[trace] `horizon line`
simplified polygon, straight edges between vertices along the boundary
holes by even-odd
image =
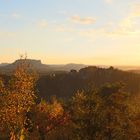
[[[129,64],[125,65],[127,64],[114,64],[116,65],[108,64],[90,64],[86,63],[88,64],[84,63],[71,62],[65,63],[46,63],[42,62],[42,60],[40,59],[27,58],[27,60],[32,60],[41,61],[41,63],[47,65],[63,65],[74,64],[78,65],[93,66],[99,66],[112,67],[110,66],[117,67],[122,67],[120,66],[125,67],[140,67],[140,65],[136,65],[135,63],[135,65],[131,64],[127,65]],[[21,59],[16,59],[16,60],[9,62],[0,62],[0,64],[11,64],[18,60],[19,60]]]

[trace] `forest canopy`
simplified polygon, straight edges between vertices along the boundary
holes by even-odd
[[[30,139],[37,140],[58,140],[56,139],[65,140],[129,140],[127,139],[135,140],[140,138],[140,130],[139,126],[140,122],[139,96],[138,92],[134,97],[131,92],[128,92],[125,88],[125,83],[120,82],[104,84],[95,87],[95,84],[102,84],[97,82],[100,80],[95,81],[97,74],[100,74],[100,78],[104,75],[109,78],[115,73],[129,76],[129,73],[125,73],[111,68],[107,70],[95,68],[89,68],[80,70],[79,73],[75,71],[71,71],[68,76],[75,77],[82,77],[86,81],[94,79],[94,82],[85,88],[75,91],[67,100],[53,96],[49,100],[45,99],[37,100],[39,93],[36,89],[36,85],[38,81],[38,77],[36,73],[29,68],[30,66],[25,59],[22,63],[18,65],[12,76],[7,80],[1,78],[0,81],[0,139],[5,140],[26,140]],[[62,79],[65,78],[65,75],[59,75],[53,78],[61,77]]]

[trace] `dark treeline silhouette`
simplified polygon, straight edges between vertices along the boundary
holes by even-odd
[[[45,75],[47,76],[44,75],[39,78],[37,85],[37,87],[41,96],[41,97],[46,98],[51,97],[49,96],[56,95],[57,97],[61,97],[66,98],[71,96],[78,90],[80,90],[92,88],[99,88],[103,85],[107,83],[114,83],[121,82],[125,84],[124,89],[126,90],[125,91],[136,94],[139,93],[140,89],[140,75],[130,72],[123,71],[121,70],[115,69],[112,67],[104,69],[106,68],[102,68],[96,67],[90,66],[92,67],[87,67],[79,70],[79,72],[75,71],[77,70],[72,70],[68,73],[57,74]]]

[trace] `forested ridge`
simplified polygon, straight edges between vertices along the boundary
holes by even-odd
[[[114,67],[106,68],[102,68],[91,66],[78,70],[80,71],[72,70],[68,73],[57,74],[47,75],[46,76],[44,75],[39,78],[37,83],[37,87],[40,93],[41,97],[46,98],[51,97],[49,96],[56,95],[57,97],[61,97],[65,98],[70,97],[78,90],[97,88],[97,89],[103,86],[104,84],[109,83],[114,83],[120,82],[124,84],[125,85],[124,90],[133,94],[135,94],[139,93],[140,89],[140,75],[130,72],[128,72],[113,68]]]
[[[139,126],[140,122],[140,111],[139,107],[140,103],[139,101],[140,97],[139,93],[140,75],[122,71],[115,69],[112,67],[106,69],[95,67],[89,67],[81,69],[79,72],[72,70],[68,73],[60,74],[53,74],[41,77],[33,70],[29,69],[31,66],[27,63],[26,59],[19,64],[11,76],[1,76],[0,81],[0,139],[3,140],[140,140],[140,130]]]

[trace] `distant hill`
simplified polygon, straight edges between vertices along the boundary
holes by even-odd
[[[121,82],[125,84],[125,91],[129,92],[134,95],[140,93],[140,74],[136,74],[131,72],[128,72],[116,69],[112,67],[108,68],[102,68],[91,66],[89,67],[83,68],[78,71],[80,72],[74,71],[74,70],[68,73],[63,73],[61,74],[41,76],[38,81],[37,87],[39,91],[40,96],[47,99],[49,97],[53,95],[55,95],[59,97],[63,97],[66,98],[71,96],[78,90],[94,88],[99,88],[105,84],[108,83],[114,83]]]
[[[4,65],[1,66],[0,64],[0,72],[5,74],[9,74],[16,68],[19,63],[22,63],[23,60],[21,58],[20,60],[16,60],[16,61],[10,64]],[[42,64],[40,60],[36,60],[28,59],[26,60],[28,64],[29,63],[32,67],[34,69],[37,71],[43,70],[47,69],[47,66],[43,64]]]
[[[27,58],[27,63],[29,63],[33,69],[39,73],[39,74],[43,74],[47,75],[45,74],[59,73],[68,72],[72,70],[74,70],[79,71],[79,70],[88,66],[90,65],[78,64],[73,63],[60,65],[61,64],[56,65],[50,64],[44,64],[40,61],[42,60],[28,59]],[[23,61],[24,60],[20,59],[10,64],[8,63],[1,63],[0,66],[0,73],[7,74],[11,74],[11,72],[15,69],[17,65]],[[140,74],[140,66],[114,66],[114,67],[122,70]],[[110,66],[102,65],[98,65],[98,67],[104,68],[108,68]]]
[[[73,69],[78,71],[82,68],[86,67],[87,65],[82,64],[78,64],[70,63],[71,64],[61,65],[49,65],[50,68],[56,71],[56,70],[59,71],[69,71]]]
[[[70,63],[72,64],[60,65],[50,65],[42,64],[41,60],[27,59],[26,62],[29,63],[32,68],[36,71],[41,74],[46,74],[55,72],[53,73],[56,73],[67,72],[71,70],[72,69],[74,69],[78,71],[79,70],[82,68],[86,67],[86,65],[80,64],[74,64]],[[7,74],[11,74],[12,71],[16,68],[19,63],[23,63],[21,62],[24,60],[21,59],[17,60],[14,62],[10,64],[5,63],[1,64],[0,65],[0,73]]]
[[[140,69],[135,69],[133,70],[129,70],[129,72],[136,73],[136,74],[140,74]]]

